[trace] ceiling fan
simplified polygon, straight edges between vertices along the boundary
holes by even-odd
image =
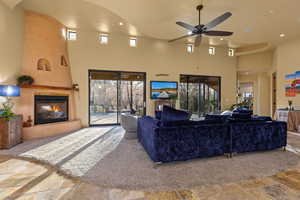
[[[202,39],[202,35],[215,36],[230,36],[234,33],[233,32],[221,31],[217,31],[211,30],[211,29],[220,24],[232,16],[232,13],[228,12],[227,12],[220,16],[215,19],[209,23],[205,25],[201,24],[201,10],[202,10],[204,6],[202,5],[197,6],[197,8],[199,12],[199,25],[195,26],[183,22],[177,21],[176,24],[188,30],[189,30],[190,33],[187,35],[168,41],[168,42],[172,42],[185,38],[197,35],[196,39],[195,40],[195,46],[198,47],[201,43]]]

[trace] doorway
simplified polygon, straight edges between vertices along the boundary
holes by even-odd
[[[146,73],[142,72],[133,72],[113,71],[109,71],[89,70],[89,126],[108,125],[116,125],[120,124],[120,118],[121,114],[131,114],[139,116],[144,116],[146,112]]]
[[[239,84],[239,96],[238,103],[242,103],[244,107],[249,108],[247,109],[253,110],[254,108],[254,100],[256,103],[254,93],[254,84],[251,82],[244,82]]]

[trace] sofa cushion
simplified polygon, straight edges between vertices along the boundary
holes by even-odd
[[[237,107],[239,108],[234,109],[231,117],[231,121],[248,121],[248,120],[250,121],[252,117],[253,113],[253,111],[246,108],[241,107]]]
[[[224,111],[220,114],[222,115],[229,116],[231,116],[233,112],[228,110]]]
[[[180,110],[177,110],[173,108],[168,106],[164,106],[163,109],[162,113],[161,114],[161,120],[164,121],[182,121],[189,120],[190,114],[188,112]]]
[[[250,120],[252,116],[252,114],[248,113],[233,113],[231,117],[235,119]]]
[[[248,114],[249,114],[253,115],[253,111],[243,107],[237,107],[239,108],[235,108],[233,111],[233,113]]]
[[[183,126],[187,126],[192,125],[191,121],[189,120],[181,120],[177,121],[162,121],[160,122],[160,126],[169,127]]]
[[[272,118],[268,116],[253,116],[252,119],[252,121],[272,121]]]
[[[218,124],[222,124],[225,122],[221,120],[202,120],[198,121],[188,120],[182,120],[180,121],[162,121],[160,122],[160,126],[168,127],[172,127],[189,126],[199,126],[203,125]]]
[[[224,122],[231,116],[229,115],[218,115],[208,114],[205,116],[205,120],[212,120]]]

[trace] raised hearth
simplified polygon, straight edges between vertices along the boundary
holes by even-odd
[[[68,121],[69,119],[69,97],[67,96],[53,96],[39,95],[35,95],[34,102],[35,106],[34,113],[35,118],[34,116],[35,125],[42,124],[54,123],[59,122]]]

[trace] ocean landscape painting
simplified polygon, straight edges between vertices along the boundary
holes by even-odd
[[[172,99],[177,98],[177,94],[178,84],[177,82],[170,82],[156,81],[152,81],[151,84],[151,98],[154,99]]]

